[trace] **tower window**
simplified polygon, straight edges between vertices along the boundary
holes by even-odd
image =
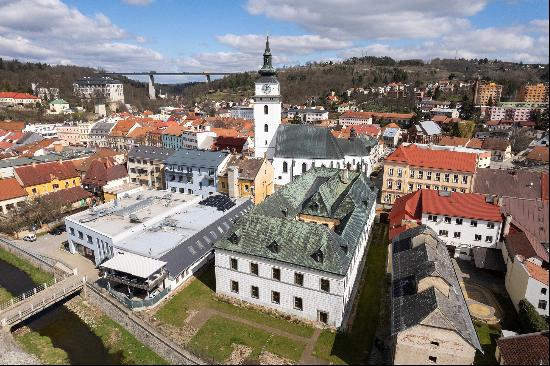
[[[269,132],[269,129],[268,124],[264,124],[264,132]]]
[[[305,173],[307,170],[307,164],[304,162],[302,165],[302,173]]]
[[[283,162],[283,173],[287,173],[288,171],[288,166],[287,162]]]
[[[264,113],[266,116],[269,112],[269,110],[268,105],[264,105]]]

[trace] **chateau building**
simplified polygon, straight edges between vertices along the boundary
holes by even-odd
[[[215,259],[216,291],[220,294],[272,309],[282,313],[337,328],[345,327],[356,294],[361,260],[368,249],[368,240],[375,215],[377,189],[372,186],[367,176],[362,172],[325,168],[313,168],[270,196],[237,222],[236,227],[214,245]]]

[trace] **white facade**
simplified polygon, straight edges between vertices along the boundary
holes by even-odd
[[[254,110],[255,142],[255,157],[262,158],[266,155],[268,159],[273,159],[275,148],[275,138],[277,129],[281,122],[281,110],[282,106],[280,92],[280,85],[274,76],[271,81],[261,82],[261,78],[255,85]]]
[[[123,84],[119,81],[104,77],[86,77],[73,84],[74,95],[85,98],[92,98],[98,96],[105,98],[106,102],[119,102],[124,103],[124,97]]]
[[[357,287],[358,272],[368,241],[375,214],[375,205],[373,205],[368,221],[364,228],[349,267],[345,276],[337,275],[266,259],[216,249],[215,256],[216,292],[220,294],[235,298],[303,319],[336,328],[344,326],[351,310]],[[295,283],[295,273],[303,275],[303,286]],[[273,278],[273,268],[280,270],[280,281]],[[251,263],[256,263],[258,267],[258,275],[251,273]],[[328,292],[321,288],[321,280],[328,281]],[[258,297],[253,296],[252,291],[253,286],[258,289]],[[232,267],[231,259],[236,259],[237,268]],[[279,302],[274,301],[274,292],[278,293]],[[238,292],[235,292],[233,282],[238,283]],[[296,299],[300,299],[301,309],[296,306]],[[326,314],[326,321],[321,318]]]
[[[44,137],[45,138],[57,138],[58,136],[57,128],[63,125],[59,124],[27,124],[23,130],[23,132],[31,132],[36,133]]]
[[[57,127],[57,132],[59,139],[60,139],[72,145],[78,145],[80,141],[80,130],[79,126],[75,123],[68,123]]]
[[[343,115],[339,117],[339,124],[343,126],[347,126],[363,124],[372,124],[372,116],[365,115],[363,116],[359,115],[347,116]]]
[[[324,159],[284,158],[274,157],[272,164],[274,168],[274,184],[280,186],[290,183],[294,178],[299,176],[313,167],[325,167],[343,169],[347,168],[351,170],[360,170],[369,176],[372,172],[372,168],[373,164],[371,155],[367,155],[363,156],[345,156],[344,159]]]
[[[450,246],[456,247],[458,251],[457,255],[467,258],[470,254],[470,250],[475,247],[496,248],[500,239],[501,225],[503,223],[496,221],[490,221],[443,215],[434,215],[423,213],[421,222],[435,231],[440,239]]]
[[[230,109],[230,117],[233,118],[249,120],[254,120],[254,108],[252,107],[235,106]]]

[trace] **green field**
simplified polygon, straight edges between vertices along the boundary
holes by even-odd
[[[385,270],[387,254],[388,232],[386,225],[373,225],[374,235],[368,253],[366,266],[367,272],[361,284],[355,319],[351,331],[345,334],[326,330],[322,332],[315,347],[313,355],[334,364],[363,364],[368,357],[378,324],[380,315],[380,308],[384,293],[385,279]]]
[[[499,325],[490,325],[480,322],[475,321],[474,324],[479,340],[483,350],[483,353],[477,351],[475,357],[474,364],[479,365],[496,365],[497,363],[495,356],[496,347],[496,343],[497,339],[501,336],[501,331]]]
[[[164,305],[156,314],[157,318],[163,322],[177,327],[183,326],[190,310],[200,310],[204,308],[210,308],[251,321],[288,332],[300,336],[307,337],[311,337],[314,331],[313,327],[302,323],[294,322],[269,314],[256,310],[233,305],[219,300],[215,296],[215,276],[213,264],[208,266],[202,273],[185,288],[178,293]]]
[[[243,345],[251,348],[252,352],[246,359],[256,361],[263,350],[297,362],[300,358],[305,346],[304,344],[281,336],[271,334],[262,330],[245,325],[241,323],[217,316],[213,316],[206,323],[190,341],[189,346],[196,352],[213,359],[218,362],[223,363],[231,354],[233,350],[233,345]]]

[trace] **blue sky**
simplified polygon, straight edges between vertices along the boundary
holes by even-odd
[[[275,63],[279,66],[301,63],[311,60],[335,60],[364,54],[380,56],[387,55],[398,59],[417,58],[428,60],[437,57],[493,58],[527,62],[548,62],[548,0],[511,0],[507,1],[475,0],[394,0],[383,2],[376,0],[244,0],[240,1],[204,0],[0,0],[0,57],[60,64],[73,64],[102,67],[111,71],[175,70],[194,71],[212,70],[229,71],[253,70],[260,64],[264,38],[268,32],[271,37]]]

